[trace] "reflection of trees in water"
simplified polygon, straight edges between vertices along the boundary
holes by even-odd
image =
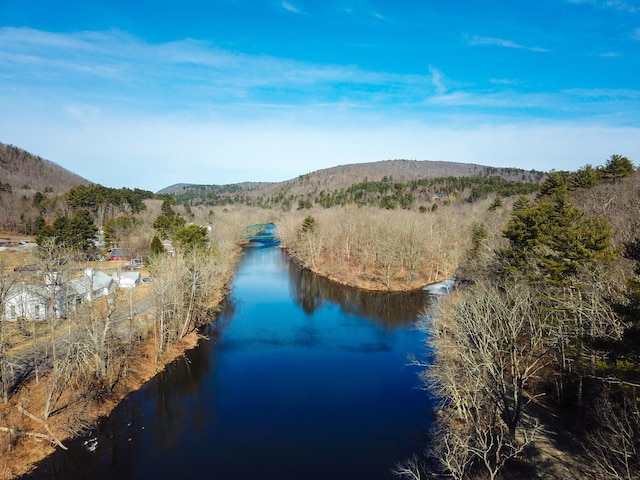
[[[429,303],[429,296],[423,291],[399,293],[371,292],[341,285],[306,270],[301,269],[294,262],[289,262],[289,271],[291,294],[294,300],[308,314],[312,313],[323,305],[325,301],[339,305],[344,312],[357,315],[374,321],[387,329],[393,329],[399,327],[405,327],[423,314]]]
[[[200,340],[200,347],[190,350],[170,364],[142,389],[131,394],[106,418],[99,422],[97,431],[90,432],[88,436],[65,442],[70,450],[66,452],[59,450],[45,460],[25,479],[73,479],[96,478],[96,472],[105,472],[104,478],[131,478],[142,450],[162,451],[173,447],[187,430],[194,431],[204,425],[203,416],[208,414],[210,405],[193,399],[198,397],[203,380],[211,371],[215,357],[202,342],[214,341],[218,334],[215,328],[209,328],[205,331],[210,340]],[[85,442],[96,438],[98,443],[95,451],[88,451]],[[147,440],[152,439],[153,446],[141,441],[142,434]]]

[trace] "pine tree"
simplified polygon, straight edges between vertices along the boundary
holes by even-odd
[[[192,223],[191,225],[179,227],[176,232],[173,238],[177,245],[182,251],[189,252],[195,250],[205,249],[209,244],[209,237],[207,228]]]
[[[606,165],[600,170],[602,177],[606,180],[616,181],[620,179],[631,175],[635,172],[635,168],[632,162],[626,157],[620,155],[614,154],[607,161]]]
[[[158,236],[159,235],[154,235],[154,236],[150,244],[149,251],[149,255],[152,256],[156,256],[161,255],[166,253],[166,250],[162,242]]]
[[[500,252],[508,271],[519,271],[535,282],[546,282],[557,285],[565,284],[570,278],[576,276],[580,268],[588,266],[601,260],[613,259],[613,251],[610,244],[611,230],[606,220],[599,218],[586,218],[581,210],[573,205],[561,195],[554,201],[544,200],[534,205],[522,198],[515,203],[512,216],[503,232],[504,236],[510,241],[510,247]]]

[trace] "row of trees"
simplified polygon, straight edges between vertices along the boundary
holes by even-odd
[[[624,260],[612,245],[612,232],[606,219],[587,216],[571,202],[570,188],[558,187],[557,176],[551,174],[535,202],[524,197],[515,202],[509,221],[500,229],[501,241],[491,242],[491,229],[482,224],[475,225],[471,251],[459,272],[468,282],[439,304],[436,314],[424,320],[434,361],[422,373],[425,383],[442,401],[437,418],[437,432],[427,466],[413,460],[398,466],[397,473],[408,478],[420,478],[424,471],[459,478],[499,478],[504,468],[524,453],[541,432],[534,407],[540,402],[563,413],[565,408],[583,420],[584,429],[577,432],[591,460],[592,474],[599,478],[637,479],[640,474],[640,407],[638,391],[640,387],[640,350],[637,343],[640,326],[640,239],[627,239],[623,256],[636,264],[630,278]],[[616,182],[634,172],[625,167],[626,174],[613,173],[613,165],[627,164],[614,155],[600,177]]]

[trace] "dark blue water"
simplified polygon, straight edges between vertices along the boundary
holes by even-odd
[[[418,387],[417,369],[406,366],[409,354],[422,355],[423,334],[411,326],[426,306],[427,297],[421,292],[408,295],[369,294],[339,286],[299,270],[276,248],[246,250],[232,286],[232,293],[218,321],[205,332],[210,338],[173,364],[141,390],[131,395],[89,436],[70,443],[70,452],[59,452],[41,464],[33,477],[72,478],[172,479],[177,478],[248,479],[394,479],[390,471],[396,462],[424,449],[429,422],[429,398]],[[86,446],[97,445],[92,452]]]

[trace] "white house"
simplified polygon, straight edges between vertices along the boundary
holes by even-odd
[[[113,275],[113,281],[121,288],[133,288],[140,284],[141,280],[141,276],[140,272],[126,271],[127,272],[115,273]]]
[[[48,313],[48,307],[51,302],[51,293],[50,288],[42,285],[35,285],[17,284],[10,287],[5,297],[4,304],[4,319],[14,321],[20,318],[24,318],[30,320],[45,320]],[[56,305],[56,314],[60,316],[61,309]],[[56,303],[58,303],[59,299],[56,292]]]
[[[86,301],[92,301],[98,298],[109,294],[113,292],[114,286],[113,278],[109,275],[103,272],[95,271],[91,268],[86,268],[83,277],[72,279],[69,283],[69,292],[68,296],[70,300],[72,299],[77,303],[82,303]]]

